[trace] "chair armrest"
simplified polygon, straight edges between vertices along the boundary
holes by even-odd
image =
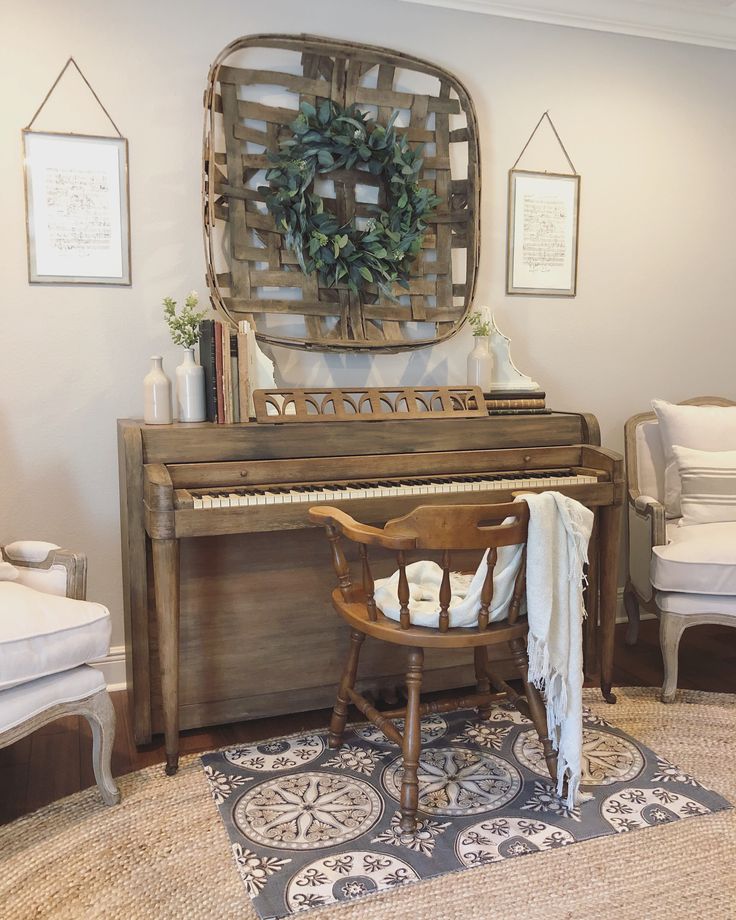
[[[385,533],[383,529],[360,523],[354,520],[351,516],[339,509],[331,506],[318,506],[310,508],[308,512],[310,520],[316,524],[327,527],[333,527],[341,534],[354,542],[370,545],[375,545],[394,550],[407,550],[416,547],[415,537],[396,536]]]
[[[652,547],[666,544],[665,511],[664,507],[656,498],[638,493],[631,504],[633,512],[640,518],[648,518],[650,529],[650,546]]]
[[[86,584],[87,562],[86,555],[65,550],[55,544],[42,541],[16,541],[0,548],[0,557],[9,562],[20,570],[19,582],[46,593],[61,594],[74,599],[84,600],[86,596]],[[64,584],[59,584],[59,579],[53,577],[61,569],[65,570]]]
[[[650,566],[653,547],[667,544],[664,505],[652,497],[639,494],[637,489],[634,495],[630,489],[627,520],[629,553],[629,579],[640,599],[646,602],[651,599],[653,591],[650,579]]]

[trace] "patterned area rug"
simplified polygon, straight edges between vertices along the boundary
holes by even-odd
[[[348,730],[341,750],[328,749],[326,732],[295,736],[204,755],[202,759],[213,797],[228,832],[237,870],[259,916],[265,920],[397,888],[422,879],[567,846],[585,840],[673,822],[729,808],[729,802],[668,761],[586,709],[584,733],[584,789],[594,797],[573,810],[564,806],[554,793],[533,725],[512,706],[495,706],[490,720],[481,722],[474,710],[423,719],[420,770],[420,820],[415,834],[405,834],[400,830],[398,805],[402,770],[399,748],[370,724]]]

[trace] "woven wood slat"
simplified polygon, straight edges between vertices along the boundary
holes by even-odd
[[[293,347],[333,351],[399,351],[444,340],[459,329],[472,303],[478,262],[480,178],[477,127],[473,104],[464,86],[451,74],[431,63],[390,50],[311,36],[257,35],[234,40],[212,64],[205,99],[203,209],[208,282],[214,307],[231,323],[248,317],[262,341]],[[303,101],[315,104],[328,97],[341,106],[356,103],[384,125],[399,108],[399,133],[406,133],[412,144],[427,144],[419,182],[442,199],[428,223],[420,254],[413,262],[409,290],[396,286],[390,299],[369,283],[357,295],[342,285],[324,288],[316,275],[305,277],[267,210],[259,185],[264,185],[269,151],[277,151],[279,139],[291,134],[289,126]],[[361,170],[338,170],[325,176],[332,184],[319,188],[326,207],[343,223],[373,217],[372,201],[386,207],[385,182]],[[252,49],[278,49],[279,61],[263,69],[253,66]],[[464,251],[464,276],[453,277],[452,249]],[[291,55],[291,66],[280,63]]]

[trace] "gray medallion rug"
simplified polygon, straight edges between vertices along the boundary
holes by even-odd
[[[402,773],[400,750],[371,724],[347,729],[341,750],[329,750],[326,732],[294,736],[203,755],[202,760],[213,797],[229,835],[237,871],[259,917],[269,920],[394,888],[447,873],[566,846],[589,839],[665,824],[730,808],[728,801],[637,741],[586,710],[583,741],[584,789],[594,797],[573,810],[564,806],[554,794],[534,728],[512,705],[496,705],[488,721],[480,721],[474,709],[422,720],[419,821],[415,834],[405,834],[400,830],[398,804]]]

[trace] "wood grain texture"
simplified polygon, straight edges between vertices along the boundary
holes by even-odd
[[[459,329],[473,300],[479,255],[480,157],[476,114],[468,91],[456,77],[440,67],[401,52],[316,36],[254,35],[237,39],[220,52],[210,69],[206,92],[203,144],[203,221],[208,282],[215,307],[231,323],[248,318],[262,340],[275,344],[329,351],[400,351],[446,339]],[[407,133],[411,142],[428,145],[419,182],[440,196],[440,204],[427,219],[428,229],[420,255],[415,259],[408,291],[397,286],[391,300],[370,283],[356,295],[343,285],[324,287],[315,276],[304,277],[263,202],[264,171],[270,164],[268,152],[277,150],[279,140],[286,137],[303,101],[314,105],[327,98],[341,106],[375,107],[378,122],[385,124],[396,109],[405,115],[400,132]],[[385,191],[375,177],[358,169],[330,172],[334,192],[321,191],[326,207],[343,220],[374,215],[361,191],[363,185],[379,186],[378,206],[385,205]],[[236,54],[240,63],[262,47],[293,52],[293,66],[283,70],[231,65]],[[270,321],[283,312],[304,319],[301,333],[287,333]],[[274,85],[294,98],[291,106],[267,106],[265,96]],[[405,92],[407,74],[415,74],[425,88],[420,92]],[[225,262],[218,258],[223,235],[227,238]]]
[[[600,479],[596,484],[567,487],[570,493],[593,506],[615,502],[624,494],[618,455],[582,444],[583,423],[580,414],[555,413],[545,417],[437,419],[358,423],[349,426],[350,437],[338,436],[347,426],[320,423],[283,426],[267,424],[146,426],[133,421],[120,424],[124,557],[126,561],[126,643],[131,659],[132,724],[137,742],[144,743],[163,728],[165,712],[172,732],[171,707],[177,708],[182,729],[326,706],[332,701],[346,640],[329,604],[330,582],[325,569],[328,547],[307,514],[309,505],[195,509],[184,500],[193,490],[256,483],[306,483],[355,478],[560,468],[593,470]],[[178,703],[161,690],[159,631],[170,656],[170,616],[157,623],[151,542],[176,540],[180,546]],[[471,683],[475,676],[472,650],[451,655],[440,649],[428,649],[422,685],[430,691]],[[414,509],[418,503],[467,505],[467,497],[457,495],[369,499],[345,502],[343,510],[378,525]],[[384,688],[401,683],[405,667],[402,654],[364,649],[358,689]],[[601,609],[601,629],[595,628],[595,644],[611,633],[616,594]],[[371,578],[381,578],[395,570],[395,558],[379,554],[370,564]],[[493,494],[473,493],[474,501],[512,501],[514,489]],[[470,552],[462,562],[469,571],[477,566],[480,557]],[[355,549],[347,562],[362,573],[363,561]],[[493,665],[503,679],[512,673],[505,664]],[[491,648],[491,663],[504,657]]]
[[[489,713],[492,700],[491,688],[502,681],[490,671],[486,648],[504,646],[524,686],[524,711],[529,713],[542,745],[551,779],[556,780],[557,760],[549,735],[545,711],[538,689],[529,683],[525,636],[528,631],[527,621],[519,616],[525,583],[525,555],[530,512],[526,501],[512,504],[443,506],[423,506],[402,517],[388,522],[383,529],[367,526],[332,508],[316,509],[311,517],[323,525],[332,548],[333,567],[339,584],[332,594],[333,606],[350,629],[351,646],[338,691],[331,724],[330,745],[339,748],[345,727],[348,700],[352,701],[369,721],[402,746],[403,768],[400,797],[402,831],[411,832],[415,829],[418,800],[417,771],[421,746],[420,716],[429,709],[420,702],[425,649],[467,650],[472,648],[477,690],[471,705],[477,705],[481,713]],[[489,560],[495,560],[497,548],[512,545],[523,546],[507,618],[491,625],[487,624],[490,588],[483,586],[476,627],[450,628],[449,620],[451,556],[454,552],[472,549],[488,551]],[[407,649],[406,706],[399,714],[406,720],[403,733],[354,689],[362,635],[389,645],[401,645]],[[372,582],[354,584],[341,545],[341,536],[358,545],[365,564],[368,546],[395,550],[399,576],[397,592],[400,609],[399,621],[385,616],[373,603]],[[443,576],[439,590],[438,628],[414,626],[410,620],[410,591],[406,573],[407,548],[397,548],[397,538],[412,542],[414,550],[440,550]],[[442,706],[442,711],[464,708],[470,703],[464,694]],[[508,698],[516,704],[520,698],[515,692]],[[493,565],[491,561],[487,580],[493,578]]]
[[[276,423],[390,421],[403,421],[411,419],[485,417],[487,413],[481,388],[472,386],[430,387],[309,388],[254,390],[256,421],[260,423]]]

